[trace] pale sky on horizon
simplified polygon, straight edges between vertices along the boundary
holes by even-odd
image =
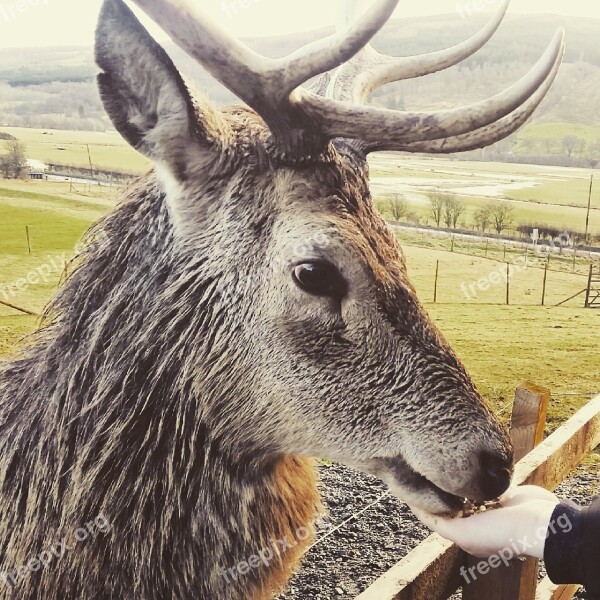
[[[102,0],[0,0],[0,48],[88,45],[93,44],[93,31]],[[293,2],[277,0],[187,0],[191,4],[197,4],[225,29],[236,36],[259,36],[285,34],[317,29],[334,23],[339,0],[304,0]],[[460,11],[467,20],[470,14],[493,11],[499,0],[402,0],[394,17],[455,13]],[[509,13],[552,14],[600,19],[600,0],[512,0]]]

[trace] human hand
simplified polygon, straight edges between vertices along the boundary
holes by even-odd
[[[430,514],[412,507],[413,512],[423,523],[443,537],[453,542],[470,554],[478,557],[487,558],[511,546],[515,556],[531,556],[542,559],[548,527],[553,513],[560,501],[554,494],[536,486],[522,486],[509,489],[500,499],[501,508],[476,514],[467,518],[447,518]]]

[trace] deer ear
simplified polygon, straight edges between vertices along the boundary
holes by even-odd
[[[192,97],[182,77],[165,51],[150,35],[122,0],[104,0],[96,33],[96,62],[103,72],[98,75],[99,90],[105,108],[115,127],[132,146],[155,162],[169,166],[176,176],[183,179],[191,147],[198,146],[216,151],[220,150],[225,140],[227,127],[221,115],[206,102],[198,103]]]

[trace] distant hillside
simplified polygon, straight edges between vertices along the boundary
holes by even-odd
[[[453,107],[479,100],[500,90],[522,76],[539,58],[559,25],[566,26],[568,48],[565,62],[554,88],[533,119],[534,124],[547,123],[600,125],[600,20],[549,16],[529,16],[509,15],[498,32],[485,48],[459,66],[431,76],[387,86],[374,96],[373,102],[390,108],[423,110]],[[95,68],[92,48],[54,48],[22,50],[0,50],[0,124],[23,126],[102,130],[110,127],[98,98],[94,81]],[[468,37],[485,22],[485,14],[462,19],[456,14],[391,21],[373,42],[377,49],[396,56],[422,53],[450,46]],[[236,99],[176,47],[170,46],[168,50],[185,75],[212,100],[219,104],[232,102]],[[276,38],[247,40],[253,48],[270,56],[281,56],[330,31],[323,31]],[[597,153],[600,159],[600,135],[596,141],[591,137],[579,154],[591,158]],[[539,139],[537,152],[551,143]],[[556,153],[562,140],[555,139]],[[514,148],[523,150],[518,143]],[[527,144],[530,153],[533,145]]]

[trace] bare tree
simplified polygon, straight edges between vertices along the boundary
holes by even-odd
[[[510,227],[512,223],[512,213],[513,209],[508,202],[502,201],[494,202],[490,207],[490,211],[495,231],[499,234]]]
[[[443,214],[444,222],[448,228],[452,228],[456,229],[457,227],[460,216],[464,213],[465,209],[464,203],[456,197],[452,195],[444,195],[444,210]]]
[[[564,136],[562,142],[563,148],[569,157],[571,157],[573,153],[580,143],[580,139],[578,136],[571,134]]]
[[[460,217],[464,214],[466,208],[463,201],[458,198],[454,197],[453,201],[452,224],[453,228],[457,228]]]
[[[555,144],[555,140],[552,138],[543,138],[541,141],[542,144],[544,149],[545,149],[546,153],[550,155],[554,153]]]
[[[11,140],[6,142],[5,147],[8,153],[0,157],[0,168],[5,178],[21,178],[27,169],[26,150],[26,146],[21,142],[17,140]]]
[[[523,149],[527,154],[531,154],[534,153],[537,147],[537,143],[535,139],[528,137],[526,137],[521,140],[521,145]]]
[[[406,200],[402,196],[398,194],[394,194],[388,200],[390,212],[393,220],[395,221],[399,221],[407,215],[407,204]]]
[[[444,210],[446,195],[438,191],[434,192],[431,192],[428,197],[429,205],[429,214],[432,218],[437,227],[439,227],[442,221]]]
[[[478,209],[475,213],[474,218],[474,223],[476,228],[484,232],[489,228],[492,222],[492,214],[490,206],[486,204]]]

